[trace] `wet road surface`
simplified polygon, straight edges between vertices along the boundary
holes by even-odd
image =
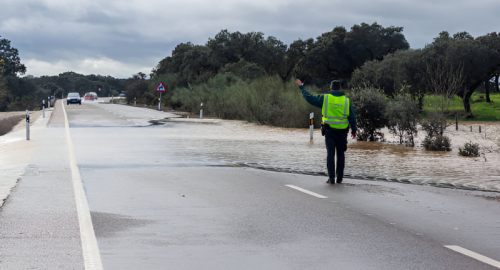
[[[279,155],[294,155],[294,144],[286,148],[274,147],[273,139],[253,141],[258,131],[250,125],[246,126],[248,137],[232,130],[230,125],[222,125],[228,134],[217,134],[220,125],[170,123],[160,126],[147,126],[148,120],[165,118],[165,114],[151,110],[109,104],[84,103],[66,106],[76,159],[88,202],[104,269],[493,269],[497,268],[445,247],[447,245],[460,246],[500,262],[500,216],[498,193],[447,189],[426,186],[348,179],[342,185],[330,186],[325,184],[326,177],[289,173],[283,173],[236,166],[247,161],[241,153],[260,152],[259,163],[268,165],[272,159],[266,152],[288,151]],[[17,252],[36,254],[51,253],[46,261],[70,267],[52,267],[56,269],[78,268],[83,266],[54,258],[60,251],[26,247],[29,243],[52,246],[52,242],[33,237],[13,237],[25,226],[35,227],[35,220],[46,220],[38,230],[52,232],[47,238],[61,239],[65,234],[53,229],[62,224],[69,227],[68,239],[78,239],[73,193],[67,188],[71,183],[67,162],[67,146],[62,138],[64,122],[56,107],[45,133],[48,140],[61,141],[49,145],[56,153],[44,157],[47,146],[36,148],[27,171],[0,212],[1,241],[10,243],[8,247],[1,247],[0,262],[10,269],[26,269],[26,264],[33,265],[36,260],[8,259]],[[67,252],[76,263],[81,257],[81,249],[70,240],[61,242],[73,247]],[[16,215],[23,209],[34,214],[16,219]],[[321,198],[293,189],[290,185],[318,194]],[[38,192],[34,187],[43,183],[45,189]],[[324,145],[311,146],[324,151]],[[54,215],[71,221],[54,219]],[[295,162],[300,163],[302,157],[298,155]],[[325,162],[319,154],[318,162]],[[60,183],[50,183],[58,178]],[[59,198],[68,202],[47,198]],[[258,146],[260,151],[251,150]]]

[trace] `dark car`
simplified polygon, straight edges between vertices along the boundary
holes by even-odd
[[[71,103],[79,103],[77,104],[81,105],[81,98],[79,93],[75,92],[72,92],[68,94],[67,99],[67,105],[69,105]]]

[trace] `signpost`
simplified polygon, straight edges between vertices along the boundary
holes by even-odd
[[[29,112],[30,111],[26,110],[26,140],[30,140],[30,119]]]
[[[310,144],[313,144],[313,137],[314,121],[314,112],[311,112],[310,115]]]
[[[160,97],[159,101],[158,110],[162,111],[161,110],[161,101],[162,93],[167,91],[166,90],[166,89],[162,82],[160,82],[157,87],[156,90],[156,92],[160,92]]]

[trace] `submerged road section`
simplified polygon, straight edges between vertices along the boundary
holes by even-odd
[[[85,263],[86,257],[81,238],[82,230],[73,182],[70,146],[74,149],[74,161],[87,202],[97,249],[103,269],[500,269],[500,197],[499,193],[459,190],[397,183],[348,179],[338,185],[326,185],[326,177],[268,171],[239,166],[226,160],[232,149],[222,149],[228,145],[239,148],[230,159],[244,161],[245,157],[237,155],[252,146],[252,136],[229,136],[231,125],[224,126],[225,121],[191,121],[184,119],[167,121],[175,115],[148,109],[90,101],[65,107],[68,121],[68,132],[66,132],[63,104],[58,103],[49,120],[33,133],[31,147],[24,155],[27,164],[15,187],[0,210],[0,269],[93,269],[93,265]],[[272,156],[278,150],[270,142],[260,154]],[[0,141],[0,155],[10,147],[11,140]],[[202,136],[222,127],[228,131],[218,136]],[[248,134],[258,134],[259,127],[244,126]],[[320,163],[327,150],[315,148]],[[196,146],[205,144],[214,146],[210,153]],[[308,131],[304,130],[304,143],[308,143]],[[294,146],[290,144],[287,154],[292,156]]]

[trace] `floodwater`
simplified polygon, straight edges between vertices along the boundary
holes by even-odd
[[[218,124],[193,124],[168,122],[164,125],[152,127],[169,130],[163,135],[177,147],[172,147],[179,158],[192,158],[193,154],[201,160],[225,162],[235,166],[244,166],[275,171],[319,175],[326,175],[326,150],[323,137],[317,129],[314,133],[314,145],[309,143],[309,129],[287,129],[264,126],[238,121],[222,121]],[[345,177],[381,181],[390,181],[455,188],[493,191],[500,192],[500,157],[498,136],[479,141],[486,150],[481,156],[476,158],[458,156],[458,147],[463,146],[463,142],[480,138],[486,129],[491,134],[500,131],[497,126],[483,127],[483,133],[471,133],[467,135],[470,126],[461,126],[459,131],[450,131],[446,134],[451,137],[453,149],[451,152],[429,152],[420,147],[413,148],[393,143],[363,142],[349,139],[346,161]],[[422,133],[419,138],[424,138]]]

